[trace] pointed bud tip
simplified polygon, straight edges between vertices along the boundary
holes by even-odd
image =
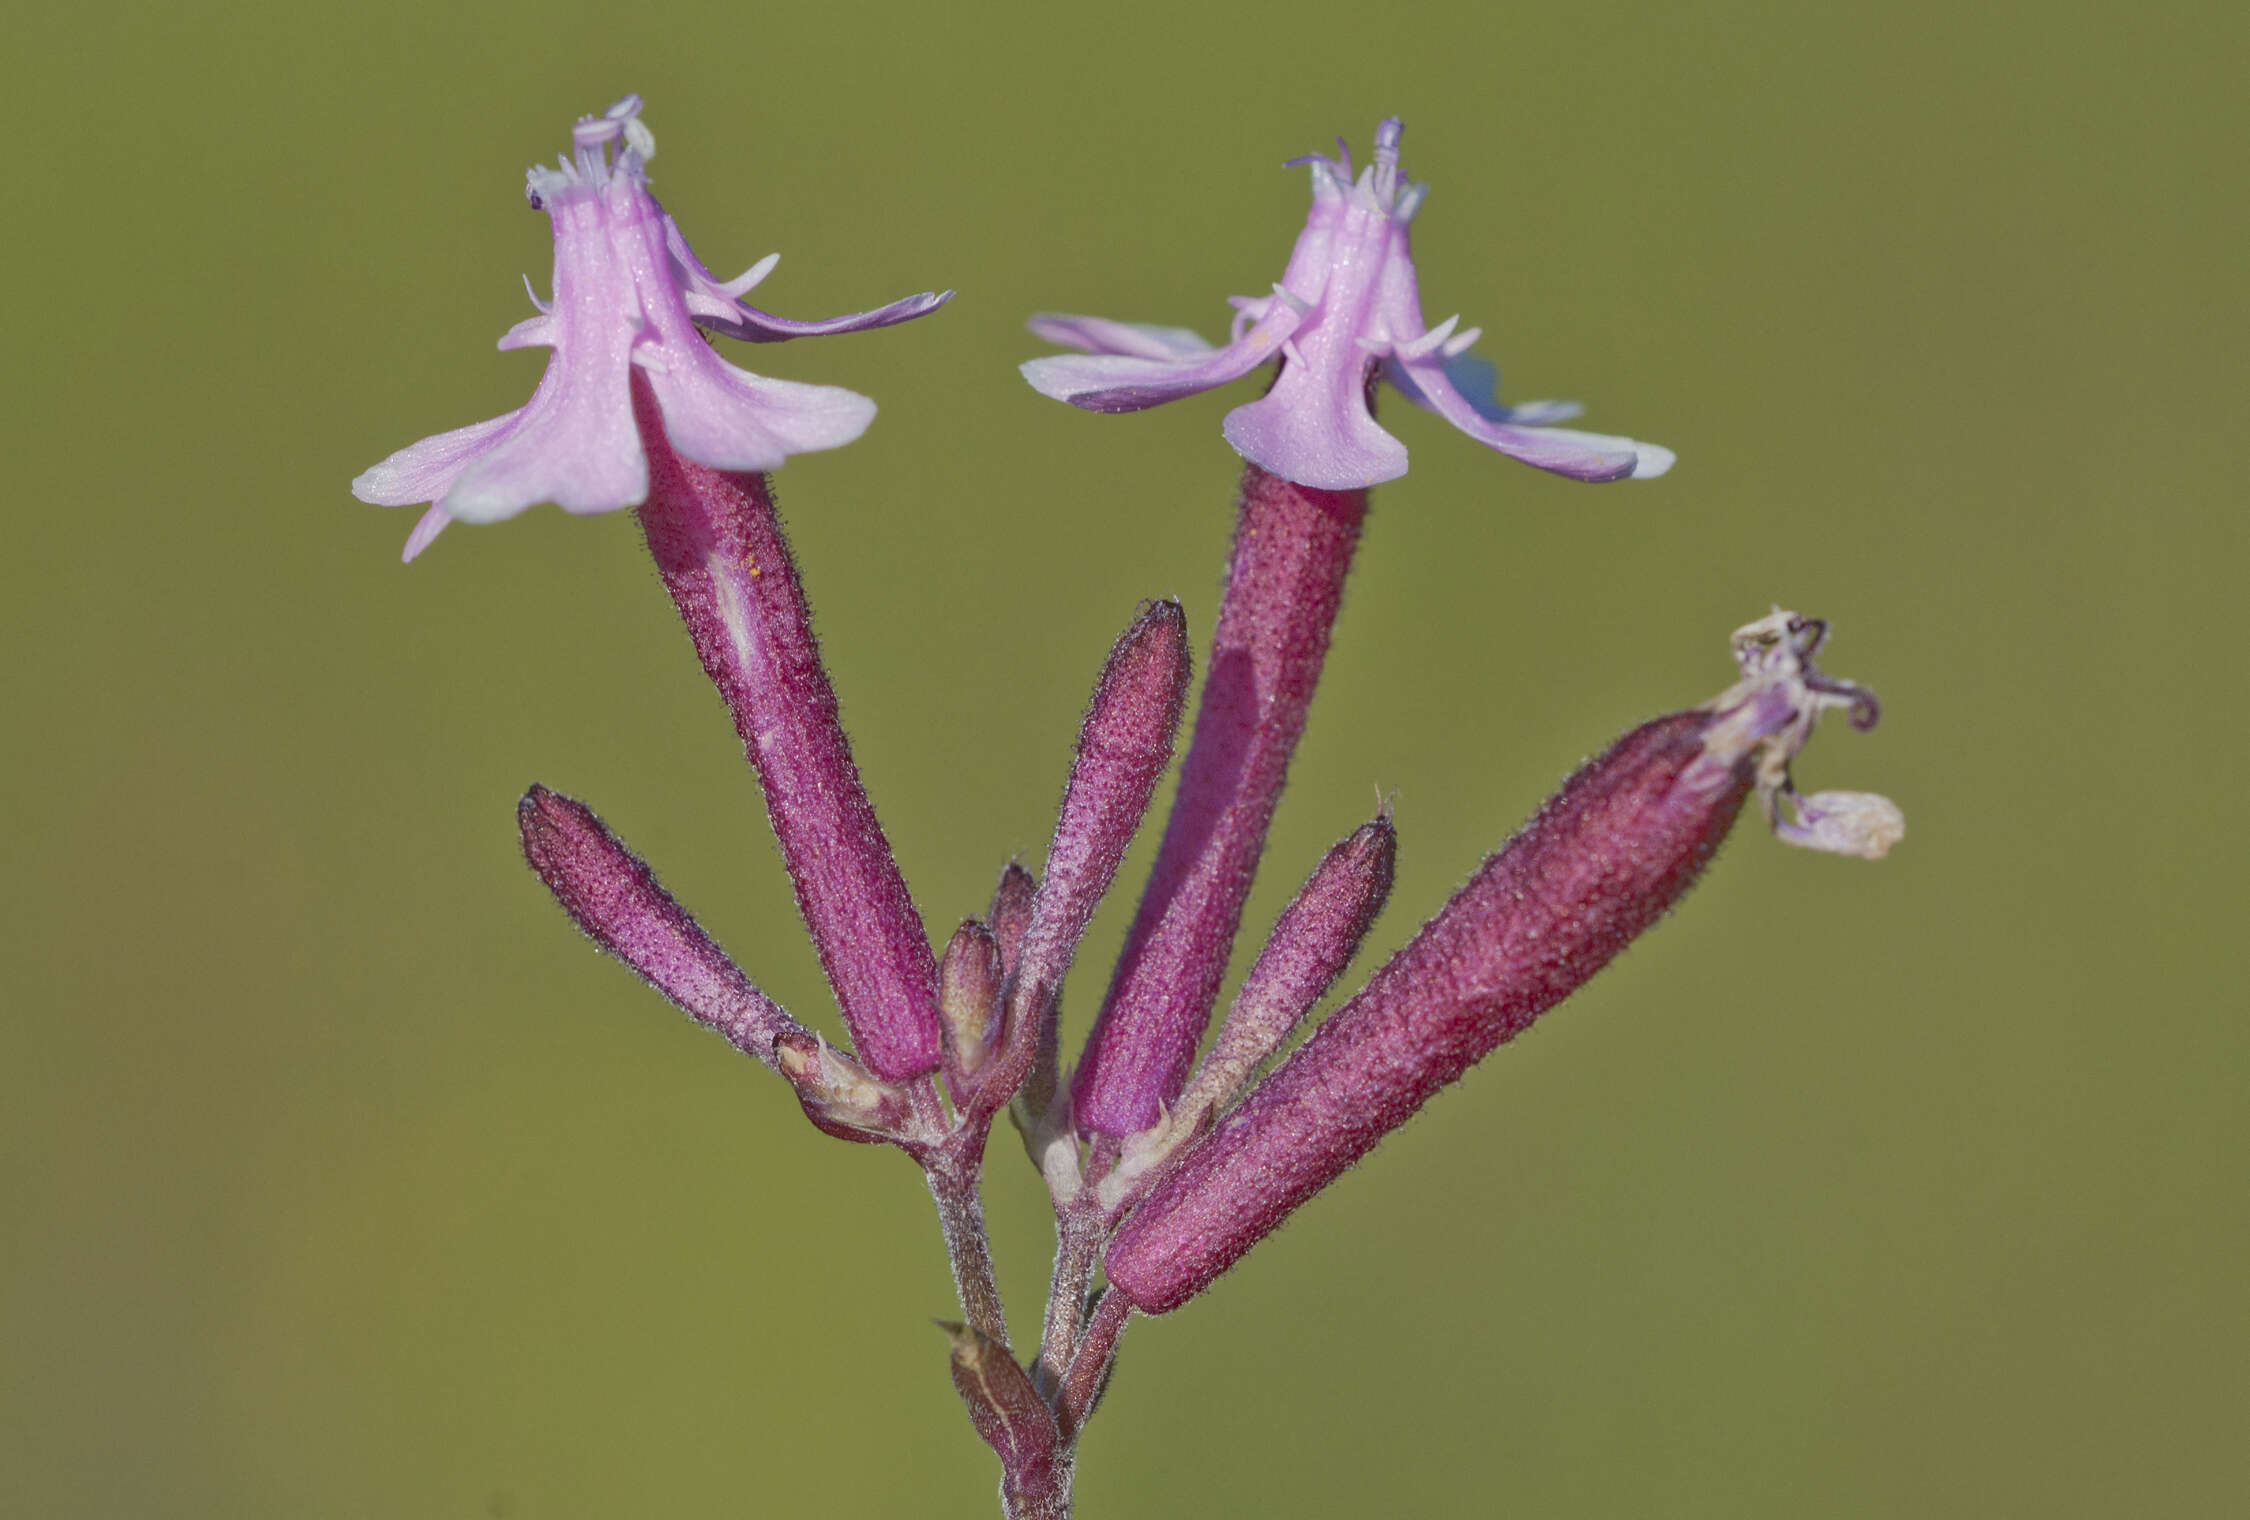
[[[948,943],[939,963],[939,1003],[949,1077],[956,1081],[967,1080],[982,1069],[992,1054],[1005,971],[1001,943],[983,920],[973,917],[963,920]]]
[[[564,858],[575,856],[593,846],[606,855],[624,853],[597,816],[584,804],[535,782],[520,798],[517,809],[520,843],[528,864],[560,895],[568,885],[558,873],[565,869]]]
[[[1002,955],[1003,975],[1012,974],[1023,939],[1031,921],[1037,890],[1037,880],[1033,874],[1013,858],[1003,869],[996,884],[987,917]]]
[[[1184,631],[1185,617],[1183,604],[1176,597],[1146,598],[1137,609],[1137,617],[1143,621],[1162,624],[1178,624]]]

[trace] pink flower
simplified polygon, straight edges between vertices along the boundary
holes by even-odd
[[[1021,371],[1040,393],[1095,412],[1130,412],[1217,387],[1278,356],[1285,362],[1267,395],[1226,415],[1226,440],[1251,463],[1298,484],[1326,490],[1364,489],[1407,473],[1407,449],[1372,417],[1367,398],[1377,370],[1406,396],[1490,448],[1548,471],[1588,481],[1654,477],[1671,468],[1675,455],[1660,446],[1550,426],[1578,414],[1575,402],[1529,402],[1510,408],[1496,402],[1497,370],[1467,351],[1481,330],[1456,331],[1458,316],[1426,329],[1421,313],[1408,229],[1428,186],[1403,181],[1398,149],[1403,124],[1394,116],[1377,128],[1374,163],[1354,180],[1347,148],[1339,141],[1339,159],[1309,156],[1314,205],[1271,297],[1231,298],[1237,313],[1228,345],[1217,349],[1191,330],[1049,313],[1031,319],[1033,333],[1085,353],[1028,360]]]
[[[872,311],[810,323],[777,318],[738,301],[779,261],[771,254],[735,281],[720,283],[696,257],[676,224],[649,191],[644,167],[656,148],[630,94],[599,117],[584,118],[573,128],[573,155],[527,173],[527,199],[551,217],[555,248],[553,300],[501,338],[500,349],[545,345],[554,351],[532,400],[517,412],[425,439],[392,455],[353,481],[354,495],[376,505],[432,504],[409,536],[402,558],[412,560],[450,520],[494,523],[548,500],[575,514],[606,512],[640,504],[648,492],[648,466],[630,397],[635,366],[654,392],[673,448],[690,460],[726,471],[770,471],[794,453],[838,447],[859,437],[876,413],[874,402],[847,389],[761,377],[722,361],[696,327],[755,343],[889,326],[933,311],[953,293],[916,295]]]

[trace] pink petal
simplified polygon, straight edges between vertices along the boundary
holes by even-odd
[[[726,363],[702,336],[677,284],[680,271],[694,263],[669,216],[618,225],[615,241],[621,263],[629,269],[651,330],[634,356],[659,404],[667,437],[682,456],[714,469],[758,472],[777,468],[793,453],[838,447],[862,435],[877,410],[870,399],[844,388],[770,379]]]
[[[1191,361],[1213,352],[1213,345],[1189,328],[1122,322],[1091,316],[1040,312],[1027,321],[1028,330],[1049,343],[1094,354],[1111,354],[1155,360]]]
[[[1473,411],[1489,421],[1510,423],[1520,426],[1542,426],[1569,420],[1581,414],[1583,407],[1575,401],[1535,400],[1509,405],[1497,401],[1498,367],[1481,355],[1465,352],[1442,358],[1443,371]],[[1435,410],[1404,365],[1393,356],[1384,361],[1385,376],[1411,403],[1428,410]]]
[[[1598,482],[1629,478],[1652,478],[1668,470],[1676,458],[1669,449],[1617,436],[1493,421],[1481,415],[1455,387],[1442,363],[1431,357],[1402,365],[1432,410],[1473,439],[1522,462],[1575,479]]]
[[[920,293],[871,310],[825,319],[802,321],[777,317],[738,301],[731,289],[700,262],[672,217],[663,216],[664,244],[678,270],[687,305],[700,327],[741,341],[767,342],[874,329],[902,323],[936,310],[952,298],[954,291]]]
[[[426,510],[418,520],[403,548],[401,563],[412,562],[452,520],[443,509],[433,505]]]
[[[1351,491],[1404,476],[1408,467],[1407,448],[1375,422],[1367,411],[1363,384],[1356,373],[1292,362],[1285,364],[1279,381],[1264,398],[1228,413],[1222,428],[1227,441],[1248,460],[1272,474],[1315,489]]]
[[[600,196],[588,196],[554,207],[556,231],[554,349],[539,385],[510,434],[458,478],[439,503],[453,519],[472,522],[496,522],[546,500],[577,513],[605,512],[640,503],[646,496],[648,471],[629,399],[630,356],[643,319],[630,268],[618,256],[607,230],[612,211]]]
[[[668,364],[643,368],[661,408],[666,435],[681,455],[712,468],[733,471],[760,471],[779,468],[791,454],[838,447],[858,439],[877,413],[873,400],[844,388],[761,377],[727,363],[697,340],[696,352],[684,356],[668,349]]]
[[[432,502],[443,496],[462,472],[509,431],[523,414],[521,410],[430,437],[395,452],[352,481],[352,494],[370,504],[397,506]]]
[[[1091,411],[1117,413],[1136,411],[1210,389],[1238,378],[1274,356],[1304,318],[1292,303],[1276,300],[1265,315],[1241,340],[1193,357],[1162,359],[1121,354],[1061,355],[1033,359],[1018,366],[1028,382],[1042,394]],[[1081,323],[1090,319],[1061,319]]]

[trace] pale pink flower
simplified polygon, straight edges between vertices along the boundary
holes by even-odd
[[[499,340],[500,349],[546,345],[554,351],[530,403],[515,412],[423,440],[388,457],[352,482],[355,496],[378,505],[432,504],[409,536],[403,557],[412,560],[449,521],[494,522],[548,500],[573,513],[600,513],[640,504],[648,492],[648,465],[630,396],[636,368],[655,395],[670,442],[685,458],[725,471],[776,469],[790,454],[837,447],[858,438],[875,415],[875,402],[846,389],[762,377],[723,361],[696,328],[756,343],[893,325],[935,310],[953,294],[919,294],[871,311],[813,322],[789,321],[744,305],[738,298],[770,273],[779,255],[769,255],[736,280],[722,283],[696,258],[676,223],[649,191],[645,166],[656,148],[632,94],[601,115],[575,124],[572,155],[527,171],[527,199],[551,218],[554,237],[553,299]]]
[[[1408,230],[1428,188],[1405,180],[1398,160],[1402,122],[1394,116],[1377,128],[1374,163],[1354,178],[1347,148],[1334,160],[1317,155],[1294,161],[1311,168],[1313,204],[1283,276],[1270,296],[1230,298],[1236,312],[1229,343],[1217,349],[1192,330],[1060,314],[1035,315],[1030,329],[1049,341],[1086,352],[1028,360],[1021,371],[1040,393],[1095,412],[1136,411],[1225,384],[1278,357],[1283,361],[1279,378],[1265,397],[1229,412],[1222,428],[1227,441],[1250,462],[1284,479],[1326,491],[1365,488],[1406,474],[1408,450],[1371,415],[1368,393],[1377,374],[1481,444],[1544,470],[1588,481],[1654,477],[1671,468],[1675,455],[1661,446],[1551,426],[1578,414],[1577,403],[1542,401],[1503,407],[1496,399],[1497,371],[1468,351],[1481,330],[1457,331],[1458,316],[1428,329],[1422,317]]]

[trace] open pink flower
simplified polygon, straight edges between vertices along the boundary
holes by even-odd
[[[553,300],[501,338],[500,349],[545,345],[554,351],[530,403],[510,414],[423,440],[388,457],[353,481],[354,495],[376,505],[432,504],[409,536],[403,557],[412,560],[449,521],[494,522],[548,500],[575,514],[605,512],[641,504],[648,490],[648,468],[631,401],[632,366],[638,366],[659,402],[665,433],[682,456],[720,470],[759,471],[777,468],[790,454],[842,446],[862,434],[877,409],[872,401],[847,389],[765,378],[722,361],[696,327],[748,341],[765,342],[888,326],[933,311],[953,294],[919,294],[871,311],[809,323],[778,318],[741,303],[739,297],[769,274],[779,257],[771,254],[735,281],[721,282],[696,258],[676,224],[648,190],[645,167],[656,147],[630,94],[600,115],[575,124],[572,156],[527,171],[527,199],[550,216],[554,235]]]
[[[1458,316],[1427,329],[1421,313],[1408,229],[1428,186],[1404,181],[1397,151],[1403,124],[1394,116],[1376,130],[1375,162],[1354,179],[1348,151],[1292,161],[1311,168],[1314,205],[1272,296],[1231,299],[1237,313],[1227,346],[1215,348],[1192,330],[1044,313],[1028,324],[1040,338],[1086,352],[1028,360],[1021,371],[1041,394],[1101,413],[1139,410],[1231,382],[1278,355],[1281,375],[1266,397],[1228,413],[1223,435],[1244,458],[1275,475],[1319,490],[1350,490],[1393,480],[1407,471],[1407,448],[1374,421],[1366,397],[1377,368],[1406,396],[1489,448],[1551,472],[1590,481],[1661,476],[1675,461],[1671,451],[1655,445],[1550,426],[1578,414],[1576,403],[1545,401],[1503,407],[1495,398],[1497,371],[1467,351],[1481,330],[1456,331]]]

